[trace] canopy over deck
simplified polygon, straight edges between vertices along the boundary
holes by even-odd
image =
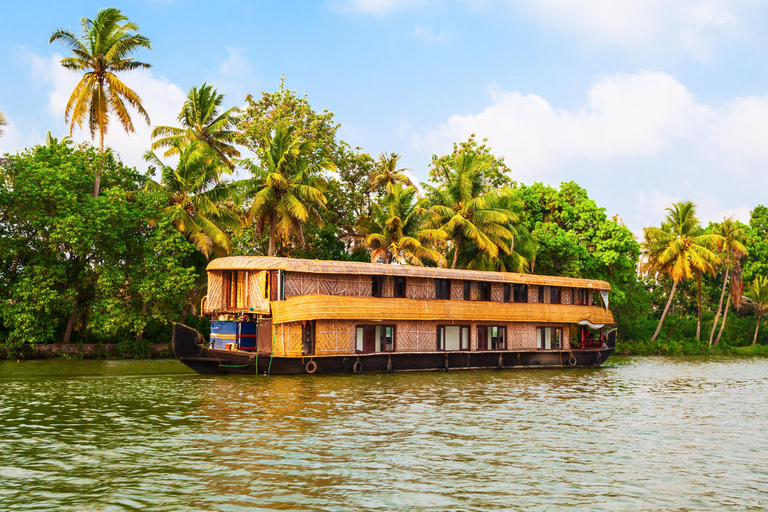
[[[253,256],[234,256],[215,259],[208,264],[207,271],[228,270],[282,270],[286,271],[322,274],[343,274],[396,276],[493,282],[513,283],[531,285],[559,286],[577,288],[587,288],[597,290],[611,290],[610,285],[604,281],[573,278],[502,272],[493,272],[424,267],[405,265],[394,265],[353,262],[348,262]]]

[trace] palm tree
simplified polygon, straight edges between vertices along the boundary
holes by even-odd
[[[731,272],[736,269],[739,261],[747,252],[745,245],[746,239],[746,232],[732,219],[724,219],[723,223],[716,225],[714,232],[720,236],[720,240],[718,244],[718,250],[721,255],[723,267],[725,271],[718,308],[714,323],[710,334],[709,345],[713,347],[713,338],[722,310],[723,300],[727,283],[728,283]],[[718,345],[720,340],[726,320],[731,298],[731,294],[729,294],[722,325],[714,345]]]
[[[386,189],[387,194],[391,192],[393,186],[397,183],[407,186],[412,186],[413,184],[406,174],[403,173],[404,169],[397,169],[397,163],[401,156],[395,153],[390,154],[384,153],[379,155],[379,159],[376,163],[374,172],[371,177],[371,190],[376,190],[382,188]]]
[[[7,124],[6,120],[2,112],[0,112],[0,127],[8,125]],[[3,134],[3,132],[1,128],[0,130],[0,136],[4,135]]]
[[[483,182],[483,173],[489,164],[471,152],[463,151],[449,164],[441,164],[441,171],[446,178],[443,186],[439,188],[429,188],[432,202],[429,215],[430,227],[444,231],[453,242],[454,254],[451,268],[456,268],[460,253],[465,244],[473,246],[490,258],[497,258],[500,253],[511,254],[514,241],[514,233],[507,227],[510,222],[515,223],[519,220],[514,212],[507,208],[495,207],[489,200],[492,194],[507,194],[507,191],[485,192]]]
[[[696,216],[695,205],[689,201],[674,204],[666,209],[668,213],[660,228],[649,227],[644,229],[645,242],[641,244],[646,256],[645,270],[656,275],[663,274],[668,276],[674,281],[669,297],[651,341],[655,341],[672,302],[677,285],[682,280],[692,278],[695,272],[714,272],[714,266],[720,263],[720,259],[710,248],[719,241],[718,235],[708,234],[696,234],[700,224]]]
[[[501,251],[497,257],[493,258],[465,240],[464,244],[460,249],[460,253],[465,261],[464,269],[525,273],[531,272],[531,266],[538,250],[538,244],[528,231],[519,221],[525,204],[514,194],[512,189],[506,187],[486,196],[486,208],[497,211],[503,212],[508,215],[508,220],[505,226],[514,236],[508,244],[510,252]],[[499,246],[504,245],[508,241],[500,239]]]
[[[399,183],[394,185],[380,203],[373,203],[373,213],[371,217],[359,219],[355,225],[358,236],[357,240],[360,246],[371,250],[371,262],[422,264],[425,259],[445,265],[446,260],[439,252],[426,246],[422,242],[430,239],[444,238],[446,234],[438,230],[423,229],[426,210],[424,209],[425,199],[418,199],[415,187],[404,188]]]
[[[86,71],[69,98],[65,111],[65,122],[70,123],[70,137],[76,123],[80,128],[86,120],[93,140],[97,131],[99,136],[99,151],[104,152],[104,136],[107,132],[110,115],[115,115],[127,133],[135,133],[131,117],[126,107],[126,102],[136,110],[150,124],[149,116],[142,106],[140,97],[117,77],[116,73],[142,68],[150,68],[149,64],[137,61],[130,56],[141,48],[151,49],[149,38],[137,33],[138,27],[116,8],[107,8],[99,10],[94,20],[85,18],[81,19],[81,35],[79,39],[69,30],[59,29],[52,34],[49,43],[60,40],[74,55],[61,60],[63,67],[76,72]],[[93,197],[98,197],[100,186],[101,170],[97,169]]]
[[[72,138],[68,136],[64,137],[60,140],[52,136],[51,132],[48,130],[45,140],[44,145],[48,147],[52,147],[56,145],[61,144],[66,146],[70,146],[74,144],[74,142]]]
[[[756,343],[759,328],[762,318],[768,311],[768,279],[764,276],[757,276],[754,280],[746,294],[745,297],[757,314],[757,322],[752,345],[753,347]]]
[[[215,153],[203,143],[194,142],[178,149],[179,161],[175,168],[168,166],[153,152],[147,152],[144,159],[160,169],[161,182],[150,181],[146,188],[163,192],[167,197],[168,202],[163,211],[171,219],[174,226],[207,258],[211,255],[226,255],[230,248],[230,239],[227,231],[238,231],[241,226],[241,219],[235,212],[221,205],[234,198],[234,186],[221,180],[222,174],[229,172],[229,168],[222,164]]]
[[[178,153],[178,148],[182,146],[181,142],[201,141],[208,145],[229,168],[233,169],[234,165],[230,159],[239,157],[240,153],[233,145],[237,133],[234,129],[238,120],[237,115],[240,111],[236,106],[221,112],[224,95],[219,93],[211,86],[204,83],[200,88],[194,87],[188,91],[186,100],[178,117],[181,127],[161,126],[155,127],[152,133],[153,138],[163,137],[153,142],[151,150],[166,149],[164,156],[168,157]]]
[[[313,154],[314,144],[304,140],[294,134],[294,128],[280,123],[276,127],[261,158],[261,165],[257,165],[251,161],[239,161],[242,165],[251,171],[253,177],[236,183],[246,200],[251,200],[249,222],[256,221],[257,227],[270,226],[269,256],[275,255],[275,244],[278,237],[284,240],[297,233],[304,244],[303,223],[312,217],[318,224],[322,222],[318,209],[323,208],[327,200],[321,189],[324,183],[321,174],[322,170],[335,170],[335,165],[328,161],[310,164],[310,158]]]

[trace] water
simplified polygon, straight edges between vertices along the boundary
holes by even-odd
[[[637,358],[611,361],[609,366],[594,370],[439,373],[389,375],[279,377],[199,376],[174,361],[60,361],[0,362],[0,510],[200,510],[223,511],[266,510],[568,510],[768,510],[768,360],[723,360],[713,361]]]

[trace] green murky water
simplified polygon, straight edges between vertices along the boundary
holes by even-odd
[[[599,370],[438,373],[320,377],[213,377],[194,374],[175,361],[64,361],[0,362],[0,510],[336,510],[567,510],[768,510],[768,360],[695,361],[653,358],[618,360]]]

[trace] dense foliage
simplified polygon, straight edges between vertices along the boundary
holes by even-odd
[[[610,305],[619,327],[620,352],[694,354],[731,351],[734,346],[768,345],[768,330],[759,328],[768,311],[768,208],[759,204],[752,212],[749,226],[730,219],[701,226],[691,202],[672,204],[658,227],[646,227],[642,244],[617,216],[611,217],[576,183],[525,185],[514,180],[514,170],[475,134],[429,162],[429,183],[418,183],[408,170],[399,168],[397,152],[380,152],[377,158],[340,140],[333,111],[316,111],[306,98],[287,88],[283,77],[277,91],[246,96],[244,106],[224,109],[224,96],[209,84],[191,88],[177,118],[180,126],[155,126],[151,147],[172,160],[147,151],[148,173],[124,167],[102,141],[111,114],[129,131],[133,130],[126,103],[148,119],[138,96],[112,73],[150,66],[131,57],[140,48],[149,48],[149,40],[117,9],[102,9],[93,20],[83,19],[81,38],[66,30],[56,30],[50,40],[63,42],[74,54],[61,62],[65,68],[84,73],[67,106],[65,118],[72,128],[86,122],[93,137],[99,132],[99,150],[48,136],[46,143],[0,159],[0,345],[12,354],[25,344],[84,341],[121,343],[125,354],[144,354],[150,341],[168,341],[171,321],[200,323],[195,307],[207,291],[205,267],[210,259],[225,255],[261,255],[438,266],[601,279],[611,283]],[[251,153],[240,158],[242,147]]]

